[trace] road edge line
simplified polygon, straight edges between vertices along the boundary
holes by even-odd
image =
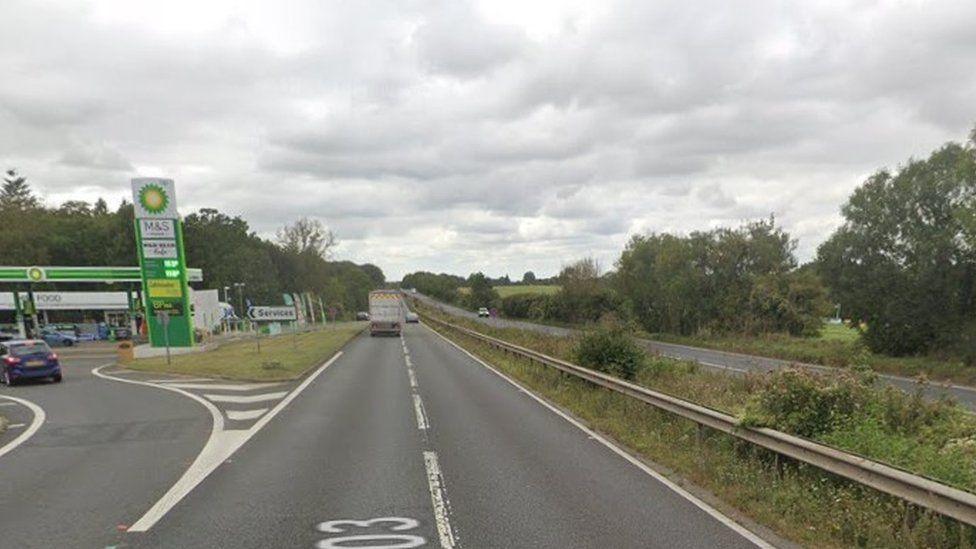
[[[0,395],[0,398],[8,399],[28,408],[33,413],[33,418],[29,427],[22,433],[1,448],[0,446],[0,458],[14,450],[28,440],[39,430],[46,420],[46,413],[40,406],[31,401],[22,398],[5,395]]]
[[[327,368],[344,353],[340,350],[311,374],[250,428],[244,431],[225,430],[223,416],[219,408],[202,397],[181,389],[163,384],[157,384],[115,377],[99,371],[112,364],[103,365],[92,369],[93,375],[104,379],[168,390],[190,398],[202,404],[210,411],[213,421],[211,434],[198,455],[181,476],[127,531],[140,533],[148,531],[174,507],[261,429]]]
[[[662,484],[753,544],[763,549],[776,549],[773,545],[730,517],[729,517],[655,470],[638,458],[597,432],[584,425],[578,420],[544,399],[522,384],[462,347],[426,324],[422,323],[424,327],[466,355],[514,386],[537,402],[579,429]]]

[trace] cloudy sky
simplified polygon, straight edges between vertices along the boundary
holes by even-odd
[[[593,255],[609,267],[631,234],[653,231],[690,232],[775,214],[798,241],[800,259],[807,259],[840,222],[838,209],[852,190],[872,171],[926,154],[947,140],[963,140],[976,121],[976,2],[970,1],[592,1],[261,1],[3,0],[0,4],[0,166],[19,168],[49,204],[103,196],[115,205],[126,195],[133,175],[175,178],[183,214],[205,206],[245,217],[261,235],[301,215],[321,218],[342,240],[337,257],[378,263],[392,279],[415,269],[520,276],[526,269],[549,275],[574,258]]]

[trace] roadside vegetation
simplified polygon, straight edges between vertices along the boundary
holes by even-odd
[[[703,335],[682,336],[664,333],[647,334],[637,333],[641,337],[660,341],[813,364],[844,368],[865,364],[877,372],[909,377],[918,377],[937,382],[946,381],[966,385],[976,385],[976,369],[957,359],[944,359],[931,355],[897,357],[871,352],[863,342],[858,331],[844,326],[827,325],[818,337],[799,337],[776,333],[750,336],[735,334]]]
[[[511,296],[527,294],[538,295],[552,295],[558,293],[560,289],[560,285],[519,284],[521,285],[495,286],[494,290],[498,293],[500,298],[504,299]]]
[[[296,379],[309,370],[325,362],[350,340],[363,331],[365,322],[341,322],[305,332],[289,333],[268,337],[254,338],[226,343],[213,350],[197,353],[171,356],[171,364],[167,364],[165,357],[141,359],[125,364],[127,368],[140,371],[252,381],[279,381]]]
[[[758,449],[719,432],[699,438],[695,425],[644,404],[524,360],[519,360],[447,329],[443,333],[623,445],[709,491],[733,507],[795,542],[816,546],[939,547],[962,546],[976,542],[975,530],[859,485]],[[731,376],[704,370],[694,364],[641,354],[612,322],[577,338],[563,338],[512,329],[497,329],[424,308],[422,312],[558,357],[578,362],[589,361],[589,366],[617,376],[635,366],[631,379],[641,385],[739,416],[745,425],[766,426],[789,432],[916,472],[960,488],[976,491],[976,420],[950,401],[930,402],[877,384],[873,373],[865,369],[826,376],[788,369],[767,375]]]

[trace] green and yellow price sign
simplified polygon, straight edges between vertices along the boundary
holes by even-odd
[[[167,340],[171,347],[188,347],[193,345],[193,327],[181,223],[176,207],[175,187],[172,180],[153,178],[137,178],[132,180],[133,201],[134,205],[137,243],[151,346],[162,347]],[[170,318],[165,326],[156,314],[166,312]]]

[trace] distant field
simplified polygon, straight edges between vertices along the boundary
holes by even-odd
[[[512,295],[532,293],[535,294],[555,294],[561,287],[557,285],[514,285],[512,286],[499,286],[494,288],[502,298],[507,297]]]
[[[497,286],[493,289],[503,298],[514,295],[523,294],[547,294],[545,295],[555,294],[561,287],[557,285],[514,285],[510,286]],[[470,293],[470,287],[459,287],[458,292],[463,295]]]

